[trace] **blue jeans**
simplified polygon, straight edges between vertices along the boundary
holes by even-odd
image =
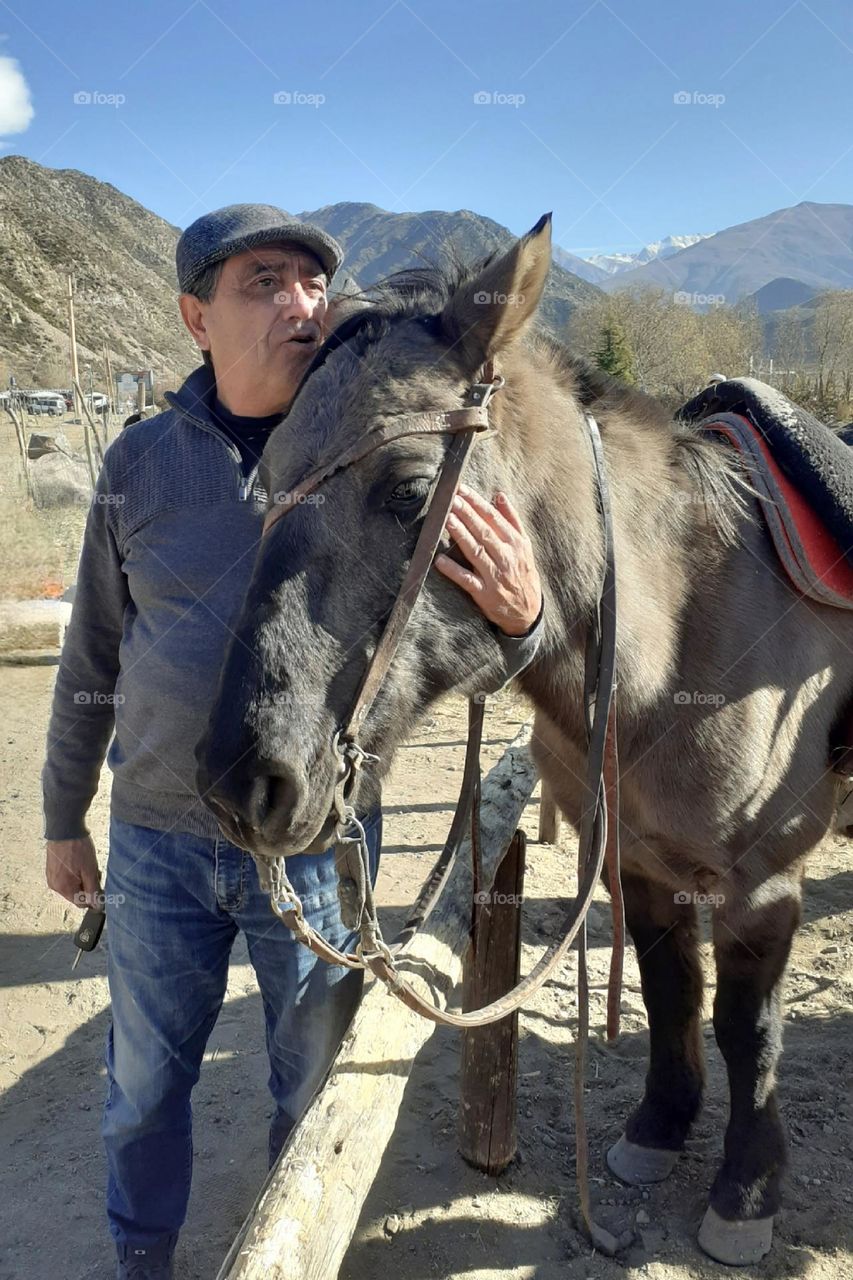
[[[108,1086],[102,1129],[108,1164],[107,1212],[111,1232],[118,1245],[153,1246],[175,1237],[185,1218],[192,1174],[191,1091],[197,1081],[205,1048],[225,995],[230,950],[239,929],[244,932],[263,1000],[270,1067],[269,1085],[276,1107],[268,1137],[271,1164],[326,1074],[357,1005],[364,974],[317,961],[272,912],[250,855],[225,840],[152,830],[112,819],[105,891],[107,895],[108,974],[113,1016],[106,1047]],[[341,921],[333,850],[287,859],[287,872],[303,903],[307,921],[343,950],[355,942]],[[381,812],[377,810],[365,821],[373,880],[377,872],[381,839]]]

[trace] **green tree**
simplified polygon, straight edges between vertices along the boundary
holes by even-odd
[[[611,318],[604,325],[601,331],[599,344],[593,355],[595,362],[603,371],[628,384],[635,384],[635,357],[623,327],[619,322]]]

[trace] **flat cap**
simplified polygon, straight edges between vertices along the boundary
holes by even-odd
[[[179,289],[186,293],[202,270],[235,254],[273,242],[285,240],[301,245],[318,257],[330,282],[343,260],[343,249],[337,241],[316,225],[302,221],[271,205],[251,204],[234,204],[201,216],[183,232],[176,246],[176,265]]]

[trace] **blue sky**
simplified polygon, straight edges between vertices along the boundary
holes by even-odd
[[[582,254],[638,246],[670,233],[710,232],[804,200],[853,203],[853,9],[848,0],[717,0],[713,3],[633,0],[307,0],[249,0],[238,7],[220,0],[152,0],[127,7],[99,0],[0,1],[0,154],[21,153],[49,166],[78,168],[111,183],[180,227],[210,208],[240,200],[270,201],[296,212],[343,200],[368,201],[392,210],[474,208],[520,233],[551,208],[557,243]]]

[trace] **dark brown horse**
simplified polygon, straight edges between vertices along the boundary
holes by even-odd
[[[699,1242],[722,1262],[752,1261],[768,1251],[787,1149],[776,1103],[776,1071],[782,1039],[781,984],[799,914],[803,859],[823,838],[833,813],[834,780],[827,770],[830,744],[853,688],[853,617],[797,596],[782,575],[753,499],[736,475],[729,449],[673,422],[656,402],[591,370],[548,337],[524,335],[542,294],[550,260],[550,225],[545,218],[505,254],[467,271],[419,273],[379,293],[377,304],[345,319],[337,348],[318,354],[288,417],[271,439],[263,462],[268,492],[286,491],[315,465],[400,414],[455,407],[490,357],[507,383],[491,405],[496,434],[475,445],[468,480],[482,493],[508,492],[532,538],[544,584],[546,633],[538,658],[519,680],[536,709],[534,753],[542,774],[567,817],[576,824],[584,801],[583,649],[602,574],[601,529],[583,413],[591,410],[600,425],[612,493],[618,580],[618,698],[622,845],[627,919],[639,960],[652,1041],[645,1093],[608,1160],[627,1182],[656,1181],[671,1171],[700,1107],[703,1087],[702,982],[696,905],[710,904],[717,975],[713,1026],[730,1075],[730,1121]],[[322,848],[332,835],[331,800],[336,777],[332,738],[345,717],[400,584],[446,447],[443,438],[415,436],[389,444],[327,482],[318,496],[277,523],[261,546],[201,757],[200,785],[257,854],[290,853]],[[501,659],[493,630],[463,592],[433,572],[360,739],[380,760],[360,772],[356,808],[370,807],[397,748],[432,702],[450,689],[471,696],[496,672]]]

